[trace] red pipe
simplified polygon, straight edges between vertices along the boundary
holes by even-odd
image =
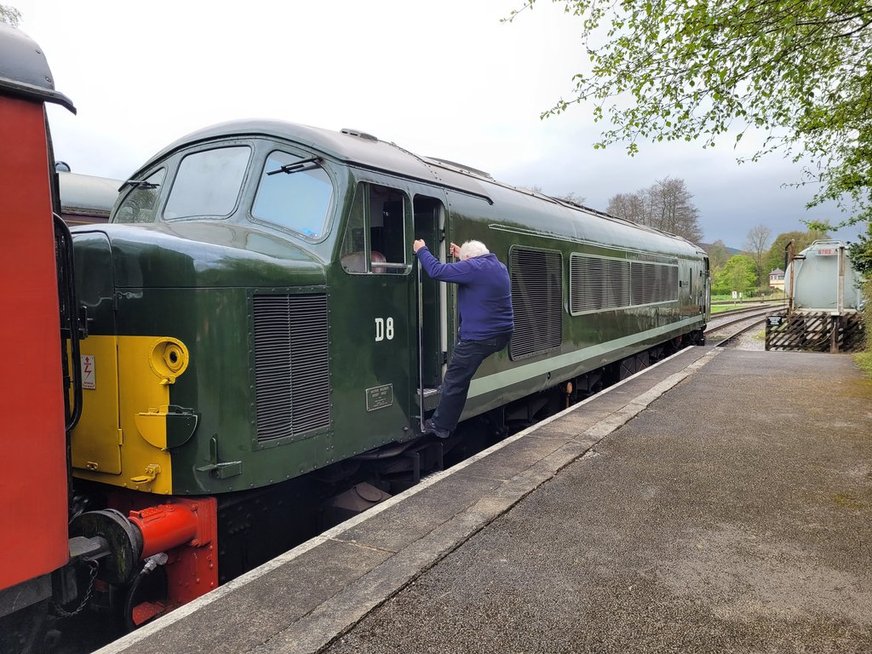
[[[130,512],[127,518],[141,530],[143,541],[143,550],[141,555],[143,559],[160,552],[164,552],[189,542],[197,536],[198,524],[198,516],[190,507],[184,504],[165,504]]]

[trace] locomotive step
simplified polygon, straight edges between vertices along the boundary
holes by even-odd
[[[419,389],[419,393],[416,396],[416,401],[419,407],[422,408],[425,413],[433,410],[437,407],[441,394],[440,388],[425,388],[423,389]],[[421,405],[421,399],[423,395],[423,408]]]

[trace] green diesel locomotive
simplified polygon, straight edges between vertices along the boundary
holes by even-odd
[[[73,229],[78,294],[88,331],[81,343],[84,410],[71,442],[73,472],[84,495],[99,493],[107,505],[146,523],[166,517],[167,508],[184,507],[190,539],[169,541],[168,575],[183,585],[195,569],[198,583],[163,604],[182,603],[282,549],[272,532],[295,512],[295,482],[318,470],[325,477],[368,481],[382,492],[393,492],[385,480],[401,472],[417,475],[438,464],[441,445],[420,436],[421,421],[436,407],[442,374],[457,331],[454,290],[419,273],[410,243],[422,237],[443,261],[449,241],[482,240],[507,266],[512,280],[515,332],[509,348],[484,362],[473,381],[464,413],[497,434],[596,389],[603,380],[626,377],[678,344],[701,342],[709,307],[709,273],[706,253],[688,241],[540,194],[499,183],[484,172],[444,160],[421,157],[364,133],[344,129],[341,133],[280,122],[248,121],[218,125],[186,136],[152,158],[123,185],[109,223]],[[124,530],[113,513],[106,523],[73,524],[84,536]]]

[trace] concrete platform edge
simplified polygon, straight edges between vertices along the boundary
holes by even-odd
[[[301,652],[318,652],[350,630],[370,612],[388,600],[489,524],[574,461],[584,456],[601,440],[621,427],[661,396],[703,367],[722,351],[717,348],[699,348],[699,356],[680,371],[672,374],[630,400],[583,432],[568,440],[549,454],[520,472],[431,532],[377,565],[297,621],[278,631],[254,649],[247,650],[261,654]],[[687,353],[691,348],[687,348],[604,391],[510,437],[448,470],[432,475],[417,485],[366,512],[331,529],[146,626],[98,650],[95,654],[118,654],[149,638],[157,637],[160,632],[205,606],[252,582],[331,540],[342,541],[344,533],[408,498],[424,491],[448,477],[469,467],[517,441],[595,401],[599,401],[640,377]]]

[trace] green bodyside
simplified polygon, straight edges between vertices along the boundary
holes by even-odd
[[[629,248],[606,244],[599,217],[570,218],[572,211],[499,187],[489,188],[491,202],[473,193],[458,192],[433,184],[331,161],[326,162],[335,185],[327,236],[312,242],[245,220],[245,207],[254,190],[245,190],[239,214],[227,220],[199,220],[141,225],[113,224],[76,231],[76,259],[80,298],[88,308],[92,334],[169,336],[181,340],[190,352],[190,366],[170,389],[171,404],[194,411],[200,418],[193,437],[171,449],[174,494],[211,494],[263,486],[296,476],[383,445],[412,438],[418,419],[418,270],[410,245],[415,237],[425,238],[434,252],[439,252],[439,214],[445,226],[445,243],[480,239],[507,265],[512,247],[532,247],[562,252],[563,300],[562,341],[559,347],[513,362],[507,349],[484,362],[473,384],[464,416],[469,417],[639,351],[655,343],[701,328],[707,319],[698,302],[702,260],[689,245],[677,253],[668,251],[669,238],[636,233],[631,252],[638,252],[647,239],[662,245],[663,253],[678,260],[681,285],[678,302],[574,317],[568,315],[568,262],[571,251],[624,258]],[[327,294],[330,425],[290,438],[258,442],[252,297],[271,295]],[[392,188],[405,197],[402,264],[391,272],[348,273],[340,263],[347,223],[361,220],[360,192],[368,185]],[[438,298],[439,288],[424,275],[424,386],[436,386],[456,333],[455,289],[449,285],[444,313]],[[447,352],[441,352],[440,321],[447,323]],[[631,228],[613,226],[617,241]],[[390,318],[391,338],[385,333]]]
[[[486,360],[473,381],[464,414],[468,417],[499,406],[508,401],[545,389],[590,370],[635,354],[651,346],[702,327],[706,319],[688,285],[683,284],[679,291],[679,302],[570,316],[569,311],[569,280],[568,263],[571,252],[619,258],[630,256],[626,247],[600,245],[584,241],[602,240],[597,218],[586,218],[569,229],[546,215],[537,234],[530,234],[531,213],[530,206],[498,203],[492,205],[457,194],[449,194],[453,207],[448,238],[458,243],[471,239],[481,240],[508,266],[512,248],[522,247],[561,252],[563,314],[560,346],[543,353],[515,361],[510,360],[508,349]],[[702,260],[689,252],[679,259],[679,278],[688,279],[693,268],[694,280],[704,285],[699,276]]]

